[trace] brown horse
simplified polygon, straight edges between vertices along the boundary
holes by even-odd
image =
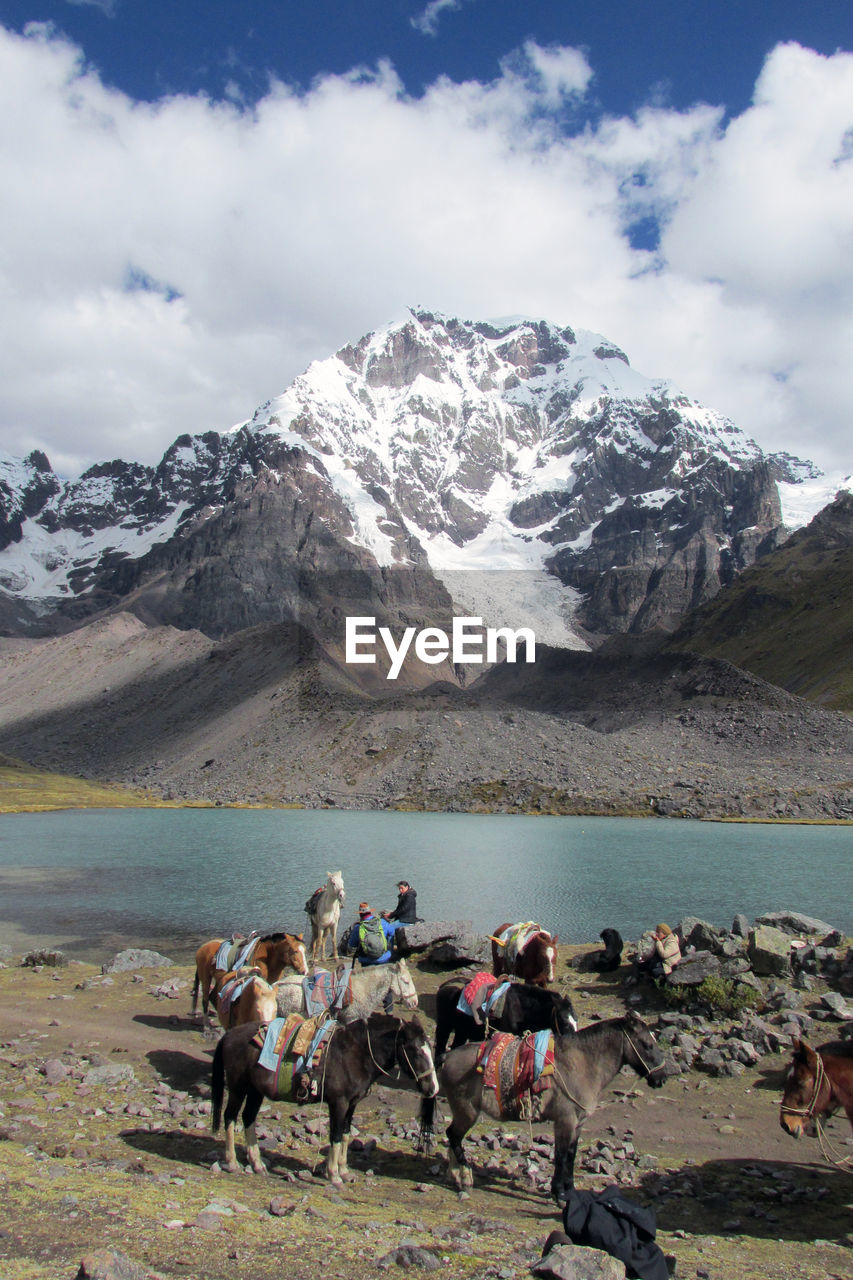
[[[417,1018],[410,1021],[379,1013],[345,1026],[335,1023],[320,1073],[317,1101],[325,1101],[328,1107],[330,1143],[326,1166],[327,1178],[337,1184],[352,1177],[347,1170],[347,1153],[354,1110],[378,1077],[402,1072],[415,1080],[422,1095],[427,1099],[439,1091],[436,1073],[425,1031]],[[260,1027],[255,1023],[232,1028],[220,1039],[214,1055],[212,1077],[212,1125],[214,1134],[220,1127],[226,1084],[229,1092],[225,1109],[226,1145],[224,1168],[231,1173],[239,1170],[235,1149],[235,1124],[242,1109],[248,1163],[255,1173],[266,1172],[255,1137],[255,1122],[264,1098],[276,1098],[276,1073],[259,1065],[261,1051],[255,1039]]]
[[[265,935],[257,939],[248,962],[269,982],[275,982],[289,966],[302,974],[309,972],[302,934],[291,934],[278,932]],[[192,996],[191,1014],[196,1015],[199,990],[201,992],[203,1014],[206,1024],[210,1024],[209,1003],[217,972],[228,972],[216,969],[216,958],[224,939],[213,939],[202,945],[196,953],[196,970]]]
[[[210,998],[215,1005],[220,1023],[225,1028],[250,1022],[269,1022],[277,1016],[277,990],[262,977],[257,968],[245,967],[235,972],[216,971],[213,991]]]
[[[590,1025],[573,1034],[553,1038],[554,1068],[551,1087],[538,1094],[536,1119],[554,1121],[555,1159],[551,1190],[558,1203],[566,1200],[574,1185],[573,1170],[581,1128],[588,1115],[594,1110],[601,1092],[624,1064],[630,1066],[654,1088],[664,1084],[666,1077],[665,1061],[648,1026],[631,1010],[626,1016]],[[447,1131],[449,1146],[449,1178],[460,1191],[473,1185],[473,1174],[463,1147],[463,1139],[483,1112],[496,1120],[519,1118],[524,1098],[513,1086],[499,1096],[496,1089],[486,1087],[486,1076],[480,1065],[481,1045],[474,1043],[450,1050],[440,1070],[441,1091],[449,1103],[452,1119]],[[433,1129],[435,1101],[429,1096],[422,1101],[420,1114],[422,1146],[429,1147]]]
[[[853,1127],[853,1041],[839,1041],[829,1042],[815,1049],[804,1039],[794,1040],[794,1055],[785,1083],[780,1109],[780,1124],[788,1134],[798,1139],[805,1133],[812,1135],[819,1131],[819,1118],[829,1116],[843,1108]]]
[[[505,974],[514,975],[529,983],[540,986],[546,986],[555,979],[556,946],[559,935],[552,935],[533,922],[505,923],[499,926],[490,937],[492,944],[493,974],[497,977]]]

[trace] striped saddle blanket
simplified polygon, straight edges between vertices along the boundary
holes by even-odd
[[[554,1037],[552,1032],[546,1030],[516,1038],[506,1033],[499,1033],[481,1045],[477,1059],[477,1069],[482,1072],[484,1087],[494,1091],[502,1118],[511,1118],[520,1115],[525,1098],[538,1094],[551,1087],[554,1070]]]
[[[315,1074],[320,1068],[336,1025],[325,1013],[317,1017],[304,1018],[297,1013],[274,1019],[268,1024],[261,1025],[253,1041],[261,1050],[258,1064],[275,1074],[275,1096],[280,1100],[291,1100],[293,1096],[294,1078],[304,1073]]]
[[[251,970],[247,973],[234,973],[229,976],[220,988],[216,1000],[217,1009],[222,1016],[230,1015],[231,1006],[237,1001],[248,983],[257,975],[257,970]]]
[[[236,940],[232,937],[223,940],[216,954],[214,965],[215,970],[227,971],[236,970],[251,964],[251,959],[260,937],[258,933],[253,933],[247,938],[241,938]]]
[[[352,968],[348,965],[338,967],[337,971],[318,970],[312,975],[307,975],[302,982],[306,1011],[309,1017],[320,1015],[325,1011],[341,1009],[352,1003]]]
[[[520,922],[509,926],[496,936],[505,949],[504,954],[505,963],[511,967],[522,953],[532,937],[541,932],[541,926],[534,922]]]
[[[482,972],[475,975],[462,991],[456,1006],[459,1011],[471,1017],[479,1024],[489,1018],[496,1019],[500,1017],[507,992],[511,984],[507,981],[501,983],[490,973]]]

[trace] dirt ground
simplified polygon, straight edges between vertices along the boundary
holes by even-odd
[[[416,1246],[414,1269],[432,1266],[448,1277],[524,1278],[560,1217],[546,1190],[551,1168],[547,1126],[477,1124],[470,1150],[477,1169],[473,1192],[460,1196],[444,1182],[445,1148],[442,1140],[431,1155],[417,1154],[413,1140],[419,1098],[411,1088],[395,1084],[377,1086],[356,1113],[357,1138],[350,1151],[355,1180],[338,1189],[313,1176],[324,1146],[324,1109],[265,1104],[258,1125],[270,1171],[266,1177],[214,1171],[223,1143],[209,1131],[209,1079],[214,1042],[189,1015],[192,968],[184,956],[177,965],[103,977],[98,966],[73,962],[64,968],[23,969],[17,956],[0,969],[0,1270],[2,1280],[71,1280],[84,1256],[100,1248],[124,1251],[147,1275],[209,1280],[251,1276],[255,1280],[314,1280],[319,1276],[362,1280],[402,1245]],[[660,1246],[676,1258],[676,1276],[710,1280],[848,1280],[853,1272],[853,1175],[825,1163],[814,1138],[796,1143],[779,1129],[778,1105],[786,1060],[780,1054],[737,1078],[714,1079],[693,1071],[652,1092],[627,1069],[618,1075],[584,1128],[577,1169],[577,1185],[597,1189],[615,1179],[583,1171],[584,1155],[601,1139],[623,1156],[616,1165],[624,1192],[656,1210]],[[625,1012],[618,977],[580,975],[565,964],[573,948],[560,948],[559,985],[572,995],[581,1023]],[[448,974],[425,961],[412,962],[424,1022],[432,1034],[435,989]],[[853,1157],[849,1124],[832,1120],[828,1133],[841,1154]],[[653,1023],[656,1011],[650,1003],[639,1010]],[[177,984],[177,999],[161,993]]]

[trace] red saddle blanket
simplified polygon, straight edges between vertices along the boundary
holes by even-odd
[[[502,1115],[509,1117],[520,1112],[524,1098],[529,1095],[541,1092],[551,1086],[554,1069],[554,1038],[552,1033],[546,1031],[515,1038],[508,1033],[499,1033],[483,1043],[477,1056],[477,1065],[484,1077],[484,1087],[494,1091]]]

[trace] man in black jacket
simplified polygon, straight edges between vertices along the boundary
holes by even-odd
[[[405,879],[397,883],[398,893],[398,901],[393,911],[382,913],[385,919],[394,920],[402,924],[412,924],[417,921],[416,892]]]

